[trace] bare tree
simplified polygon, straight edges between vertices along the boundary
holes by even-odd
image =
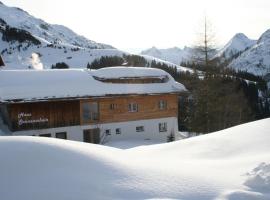
[[[195,44],[193,47],[193,51],[192,60],[195,64],[200,66],[206,72],[210,72],[212,67],[212,58],[216,50],[215,33],[214,35],[213,29],[211,23],[205,15],[203,23],[203,25],[200,29],[202,30],[200,30],[196,39]]]

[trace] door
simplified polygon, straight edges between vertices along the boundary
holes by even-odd
[[[83,130],[83,134],[84,142],[98,144],[100,143],[100,129],[98,128],[94,128],[96,129],[89,129]]]

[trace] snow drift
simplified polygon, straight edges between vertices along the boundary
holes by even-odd
[[[178,199],[193,200],[228,199],[232,200],[247,199],[256,199],[265,200],[270,199],[270,187],[269,182],[270,172],[270,118],[235,127],[211,134],[171,143],[145,146],[124,150],[99,145],[89,144],[50,138],[4,136],[0,138],[0,158],[1,162],[0,173],[0,190],[1,198],[6,200],[17,199],[25,200],[34,199],[44,200],[51,199],[63,200],[74,199],[103,199]]]

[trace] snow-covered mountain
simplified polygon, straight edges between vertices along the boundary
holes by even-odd
[[[269,29],[261,35],[261,36],[257,42],[257,43],[245,51],[238,57],[231,62],[229,66],[230,67],[236,69],[236,70],[247,71],[254,74],[259,75],[265,75],[269,73],[270,73],[270,29]]]
[[[221,48],[215,56],[216,57],[221,57],[224,59],[229,59],[229,60],[243,52],[255,44],[256,44],[256,40],[249,39],[245,34],[241,33],[237,33],[223,48]]]
[[[52,64],[59,62],[64,62],[73,67],[80,67],[85,68],[88,62],[92,62],[93,60],[102,56],[112,56],[116,55],[120,56],[124,53],[116,49],[109,45],[95,42],[77,34],[65,26],[50,24],[40,19],[36,18],[19,8],[9,7],[1,3],[0,4],[0,52],[6,64],[5,69],[16,69],[29,68],[33,62],[33,58],[32,54],[35,53],[39,55],[39,58],[43,64],[44,68],[50,68]]]
[[[77,34],[68,28],[64,26],[60,25],[56,25],[50,24],[40,19],[38,19],[32,16],[25,11],[19,8],[5,6],[4,4],[0,4],[0,18],[6,22],[9,26],[24,30],[29,32],[38,39],[46,43],[60,44],[68,46],[77,47],[87,48],[92,49],[112,49],[113,47],[109,45],[99,43],[89,40],[86,38]]]
[[[1,162],[0,175],[0,189],[1,199],[8,200],[18,199],[23,200],[35,199],[42,200],[71,200],[75,199],[86,200],[93,199],[97,200],[122,199],[172,199],[195,200],[270,200],[270,136],[269,132],[270,126],[270,118],[241,125],[214,133],[174,142],[147,146],[142,146],[125,150],[98,145],[52,138],[21,136],[0,136],[0,158]]]
[[[140,53],[142,55],[146,55],[161,59],[178,65],[182,62],[188,61],[190,58],[191,53],[192,49],[188,47],[186,47],[183,49],[176,47],[165,49],[159,49],[155,47],[152,47],[152,48],[145,50]]]
[[[103,56],[122,56],[129,53],[118,50],[109,45],[95,42],[88,39],[75,33],[67,27],[60,25],[53,25],[32,16],[25,11],[19,8],[10,7],[6,6],[0,2],[0,53],[2,56],[6,65],[3,69],[25,69],[35,67],[36,65],[41,66],[44,68],[49,68],[57,63],[64,62],[72,68],[84,68],[94,60]],[[180,70],[187,70],[192,71],[192,70],[158,59],[151,57],[146,57],[147,61],[151,62],[152,60],[169,65],[169,66],[176,67]]]

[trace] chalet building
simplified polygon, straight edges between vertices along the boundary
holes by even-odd
[[[4,70],[0,72],[0,105],[2,118],[12,135],[30,135],[52,137],[94,143],[103,143],[110,140],[133,139],[150,139],[162,141],[167,141],[168,137],[175,134],[178,130],[177,118],[178,112],[178,97],[186,91],[185,87],[181,84],[177,82],[167,73],[159,69],[147,68],[125,67],[112,67],[95,70],[68,69],[64,70]]]

